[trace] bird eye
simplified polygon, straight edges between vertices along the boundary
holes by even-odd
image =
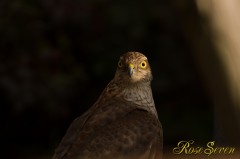
[[[140,67],[144,69],[145,68],[147,67],[147,62],[146,61],[142,61],[140,64]]]
[[[121,60],[118,62],[118,66],[119,68],[123,67],[123,64]]]

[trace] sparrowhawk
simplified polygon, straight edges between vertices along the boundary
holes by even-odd
[[[53,159],[162,159],[163,136],[161,123],[159,121],[152,94],[151,86],[152,74],[147,58],[142,53],[136,52],[129,52],[124,54],[120,57],[115,75],[112,81],[107,86],[93,106],[89,110],[79,117],[74,120],[68,129],[65,135],[56,150]]]

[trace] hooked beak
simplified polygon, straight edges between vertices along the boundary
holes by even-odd
[[[129,77],[131,77],[133,73],[134,66],[131,62],[128,67],[128,73]]]

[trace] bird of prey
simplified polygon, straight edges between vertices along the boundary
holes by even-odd
[[[82,115],[74,120],[68,129],[65,135],[56,150],[53,159],[162,159],[163,136],[161,123],[159,121],[152,94],[151,85],[152,75],[150,67],[146,56],[138,52],[129,52],[124,54],[120,57],[115,75],[113,79],[106,87],[98,99],[92,107]]]

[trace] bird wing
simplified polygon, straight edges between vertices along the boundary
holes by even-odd
[[[70,149],[72,144],[76,139],[79,132],[83,126],[84,124],[87,120],[90,114],[88,110],[87,112],[86,112],[82,115],[74,120],[69,127],[65,135],[62,139],[58,147],[56,148],[55,153],[52,159],[62,159],[64,155],[66,155],[69,150]]]
[[[160,122],[154,115],[147,111],[139,108],[135,105],[131,103],[111,101],[113,102],[107,102],[94,112],[95,113],[88,116],[87,122],[85,116],[84,126],[82,126],[83,120],[80,118],[75,120],[71,125],[67,133],[61,142],[56,152],[55,159],[113,159],[161,159],[162,147],[162,130]]]
[[[158,121],[155,116],[148,112],[144,110],[138,109],[134,109],[115,121],[106,125],[100,130],[93,135],[94,137],[86,146],[85,152],[82,154],[87,158],[94,159],[92,158],[107,159],[117,158],[124,159],[161,159],[161,149],[162,145],[161,132],[161,128]]]

